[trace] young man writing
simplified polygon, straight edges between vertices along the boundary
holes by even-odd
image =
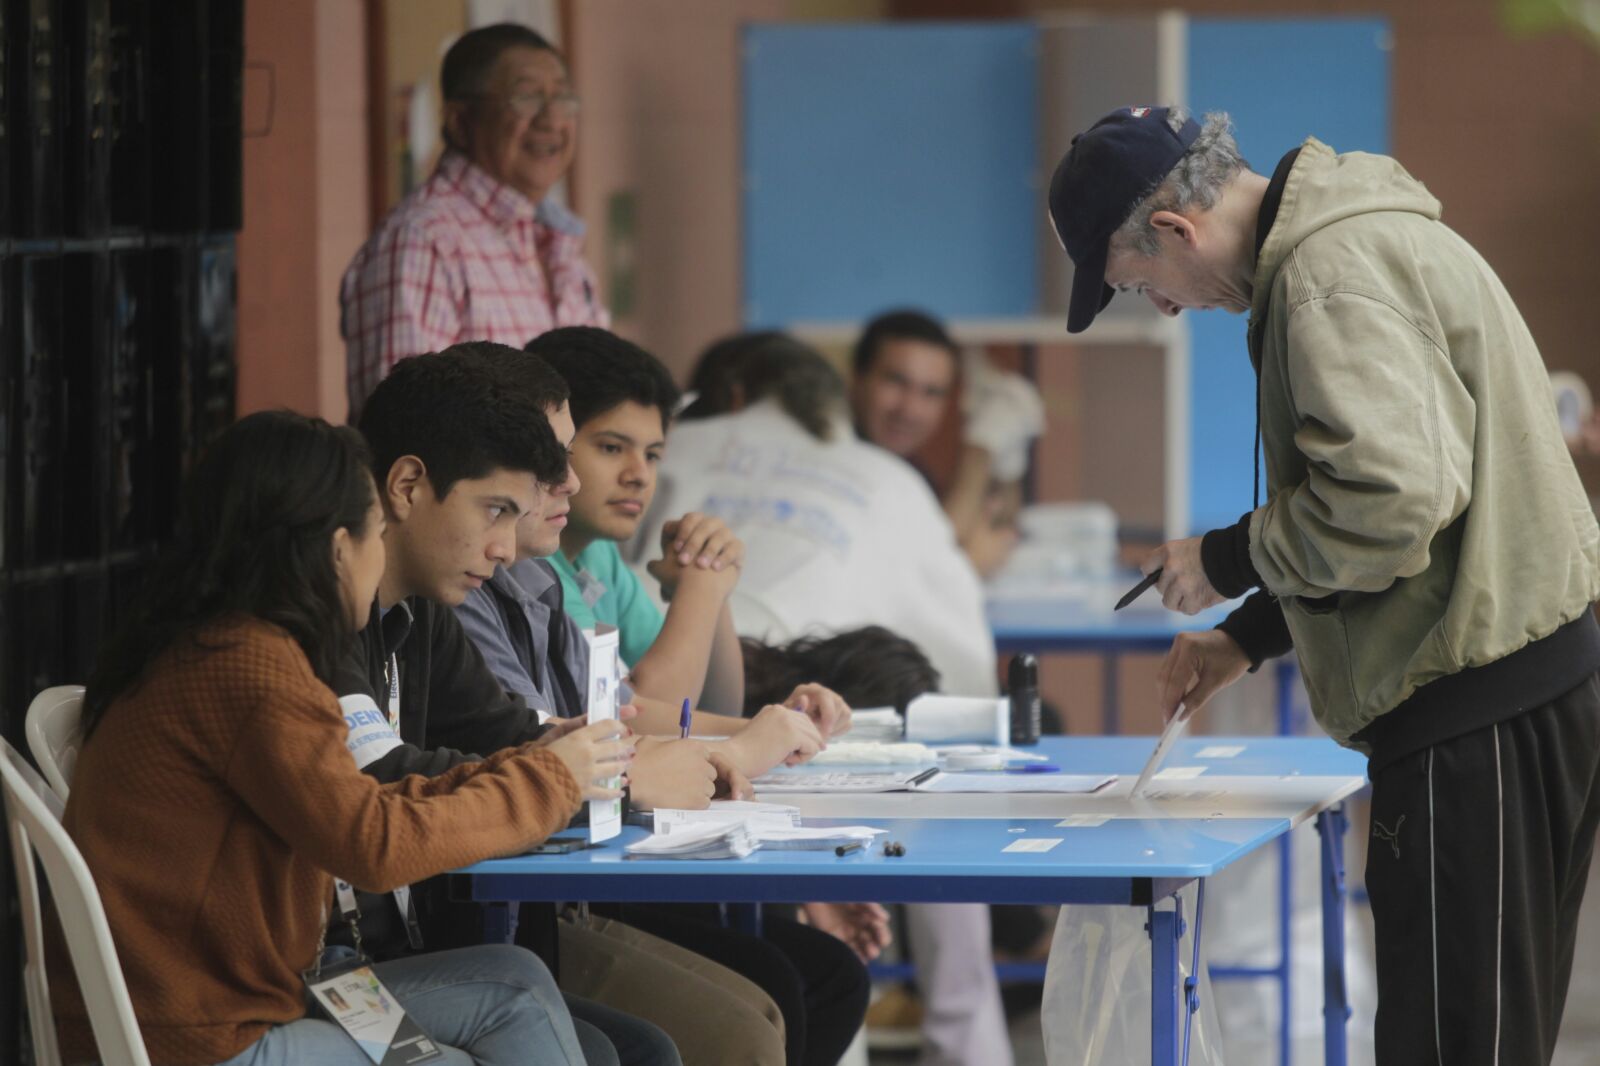
[[[372,394],[361,419],[385,512],[385,567],[372,617],[342,675],[341,693],[370,695],[398,733],[352,750],[364,770],[386,781],[413,773],[432,775],[505,746],[582,727],[582,717],[542,725],[540,709],[500,686],[451,610],[515,557],[520,524],[543,521],[548,500],[567,475],[566,449],[543,414],[566,390],[548,369],[542,379],[505,374],[491,344],[478,343],[403,362]],[[558,939],[568,967],[622,969],[674,995],[631,996],[628,989],[598,989],[608,1008],[575,999],[572,1012],[600,1026],[625,1062],[676,1062],[672,1041],[712,1060],[728,1038],[726,1028],[696,1023],[695,1006],[710,998],[729,1003],[726,1019],[764,1062],[782,1058],[778,1010],[759,990],[729,970],[627,929],[606,937],[563,926]],[[392,954],[419,948],[477,941],[482,925],[474,907],[450,903],[436,884],[418,886],[414,921],[408,930],[396,900],[362,897],[364,939],[369,952]],[[661,745],[629,766],[629,777],[644,800],[702,807],[717,785],[719,766],[701,745]],[[518,939],[554,959],[556,938],[549,908],[525,908]],[[721,777],[730,790],[745,787],[725,763]],[[648,1012],[653,1026],[630,1016]]]
[[[791,1062],[832,1062],[848,1046],[864,1015],[869,980],[853,949],[829,934],[768,914],[762,938],[754,938],[680,909],[631,904],[623,915],[627,925],[597,917],[590,926],[608,936],[652,936],[652,950],[677,947],[718,962],[744,976],[778,1006],[786,1058]],[[491,581],[469,594],[456,613],[507,688],[542,701],[557,715],[571,714],[579,680],[587,675],[587,644],[579,624],[563,610],[562,586],[546,556],[556,553],[580,480],[569,466],[560,484],[546,484],[542,508],[522,516],[516,527],[516,564],[499,568]],[[755,775],[782,761],[809,757],[822,741],[810,717],[783,706],[770,705],[748,720],[696,711],[695,729],[732,736],[718,743],[678,738],[679,710],[634,692],[631,697],[642,709],[635,728],[650,715],[670,723],[671,738],[643,736],[632,771],[634,802],[647,806],[703,806],[709,798],[718,772],[736,788],[744,783],[739,770]],[[564,965],[561,976],[579,993],[611,1001],[614,996],[671,1031],[689,1061],[713,1061],[686,1044],[695,1034],[680,1034],[671,1015],[650,1014],[650,990],[657,982],[622,965]],[[521,382],[524,395],[534,394],[557,439],[570,445],[575,435],[564,382],[540,357],[499,348],[493,355],[503,370]],[[817,685],[795,690],[822,712],[843,701]],[[577,931],[563,924],[560,936],[564,961]]]

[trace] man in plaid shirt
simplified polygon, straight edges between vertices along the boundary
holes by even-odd
[[[446,150],[431,178],[402,201],[354,257],[341,282],[341,331],[347,346],[347,380],[351,419],[357,416],[366,397],[399,359],[469,340],[489,340],[517,347],[557,325],[610,325],[591,269],[581,255],[582,221],[546,196],[569,170],[575,152],[577,104],[562,57],[546,39],[526,27],[507,23],[480,28],[463,35],[446,53],[441,72]]]

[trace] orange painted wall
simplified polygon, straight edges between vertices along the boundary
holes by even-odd
[[[346,263],[367,236],[368,208],[367,155],[366,6],[363,0],[258,0],[247,4],[244,169],[244,224],[238,238],[238,413],[282,406],[342,422],[346,411],[343,346],[338,333],[338,280]]]

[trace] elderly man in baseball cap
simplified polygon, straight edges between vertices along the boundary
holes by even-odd
[[[1374,836],[1365,873],[1376,926],[1379,1002],[1375,1034],[1378,1063],[1549,1063],[1563,1012],[1579,910],[1600,818],[1600,635],[1592,605],[1600,593],[1600,530],[1562,439],[1538,348],[1509,295],[1486,261],[1440,220],[1441,205],[1392,158],[1336,152],[1312,137],[1282,156],[1270,178],[1251,172],[1237,151],[1226,114],[1195,120],[1179,108],[1137,107],[1115,111],[1075,138],[1050,182],[1049,216],[1076,269],[1067,329],[1081,332],[1118,292],[1139,292],[1169,316],[1188,308],[1247,312],[1257,395],[1237,397],[1240,418],[1254,405],[1268,492],[1235,525],[1158,547],[1145,562],[1168,607],[1190,613],[1250,593],[1218,629],[1180,636],[1159,672],[1159,696],[1166,714],[1190,713],[1266,658],[1296,650],[1314,715],[1332,737],[1369,755]]]

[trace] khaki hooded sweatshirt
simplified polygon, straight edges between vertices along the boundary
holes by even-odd
[[[1299,657],[1314,715],[1334,739],[1371,752],[1382,736],[1392,759],[1409,731],[1416,747],[1528,710],[1569,690],[1600,665],[1600,635],[1590,606],[1600,594],[1600,529],[1561,435],[1547,375],[1533,339],[1502,283],[1475,250],[1440,221],[1440,203],[1391,158],[1361,153],[1339,154],[1310,138],[1289,167],[1256,267],[1250,337],[1260,388],[1259,415],[1269,498],[1241,522],[1255,579],[1279,602]],[[1399,708],[1393,722],[1373,723]]]

